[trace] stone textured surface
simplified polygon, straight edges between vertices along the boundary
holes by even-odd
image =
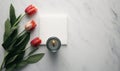
[[[10,3],[14,3],[13,4],[17,10],[16,13],[19,14],[24,12],[24,8],[30,4],[34,4],[39,8],[39,12],[51,12],[49,13],[60,12],[66,13],[69,15],[68,18],[68,46],[62,46],[62,47],[59,52],[55,55],[51,54],[46,48],[45,46],[41,46],[41,48],[37,51],[46,53],[44,58],[39,62],[35,64],[29,65],[25,68],[21,70],[24,71],[120,71],[120,0],[0,0],[0,40],[0,44],[3,44],[2,43],[4,28],[4,22],[5,20],[8,16],[9,7]],[[1,45],[0,46],[0,63],[1,63],[4,53],[3,55],[3,50]],[[24,23],[28,21],[28,19],[25,20],[21,22],[22,27]],[[39,22],[38,16],[37,15],[33,17]],[[33,35],[36,36],[38,35]]]

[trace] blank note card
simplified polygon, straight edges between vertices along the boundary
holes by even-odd
[[[41,34],[39,34],[42,40],[42,44],[45,45],[48,38],[53,36],[58,37],[61,41],[62,45],[67,45],[67,15],[63,14],[41,14],[40,17],[39,30],[40,28],[39,33]]]

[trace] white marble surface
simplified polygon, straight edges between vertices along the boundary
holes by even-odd
[[[39,62],[35,64],[30,65],[23,69],[21,70],[24,71],[120,71],[120,0],[0,0],[0,34],[1,32],[0,39],[0,44],[2,44],[4,24],[5,19],[8,17],[8,11],[10,3],[14,3],[13,4],[17,10],[17,14],[24,12],[24,8],[30,4],[34,4],[39,8],[39,12],[52,12],[50,13],[57,12],[61,12],[66,13],[69,15],[68,20],[68,46],[63,46],[60,50],[56,55],[53,55],[50,53],[48,51],[44,46],[41,47],[38,52],[44,52],[46,53],[43,59]],[[1,45],[0,48],[0,63],[1,63],[3,56],[3,50]],[[23,21],[24,22],[28,21],[27,20]],[[37,19],[37,16],[34,17]]]

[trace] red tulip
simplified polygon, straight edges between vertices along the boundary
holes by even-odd
[[[29,16],[33,15],[37,12],[37,8],[33,5],[29,5],[25,10],[25,13],[29,15]]]
[[[33,30],[36,26],[36,24],[34,20],[29,21],[25,26],[25,28],[28,32],[29,31]]]
[[[36,47],[40,45],[41,43],[41,39],[38,37],[34,38],[31,42],[31,46]]]

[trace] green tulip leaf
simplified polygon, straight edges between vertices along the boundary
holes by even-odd
[[[22,61],[21,62],[17,64],[16,68],[21,68],[29,64],[24,60]]]
[[[40,53],[38,54],[32,55],[27,58],[26,60],[29,64],[39,62],[37,61],[41,60],[44,55],[44,53]]]
[[[32,55],[25,60],[24,60],[17,64],[16,68],[20,68],[25,66],[29,64],[35,63],[42,59],[42,58],[44,55],[44,53],[42,53],[38,54]]]
[[[3,41],[7,40],[6,39],[10,34],[11,27],[10,20],[8,18],[5,22],[5,28],[4,37]]]
[[[7,38],[6,36],[6,40],[3,42],[2,46],[3,46],[5,50],[9,50],[8,49],[11,44],[13,44],[14,41],[13,41],[15,37],[13,37],[14,31],[15,30],[19,27],[17,26],[13,27],[12,27]]]
[[[17,25],[16,27],[12,27],[7,38],[6,39],[2,44],[3,48],[6,50],[8,50],[8,47],[12,44],[13,44],[14,41],[12,40],[16,37],[12,37],[12,35],[13,31],[17,29],[18,27]]]
[[[13,26],[16,20],[15,10],[13,5],[11,3],[10,8],[10,18],[11,26]]]

